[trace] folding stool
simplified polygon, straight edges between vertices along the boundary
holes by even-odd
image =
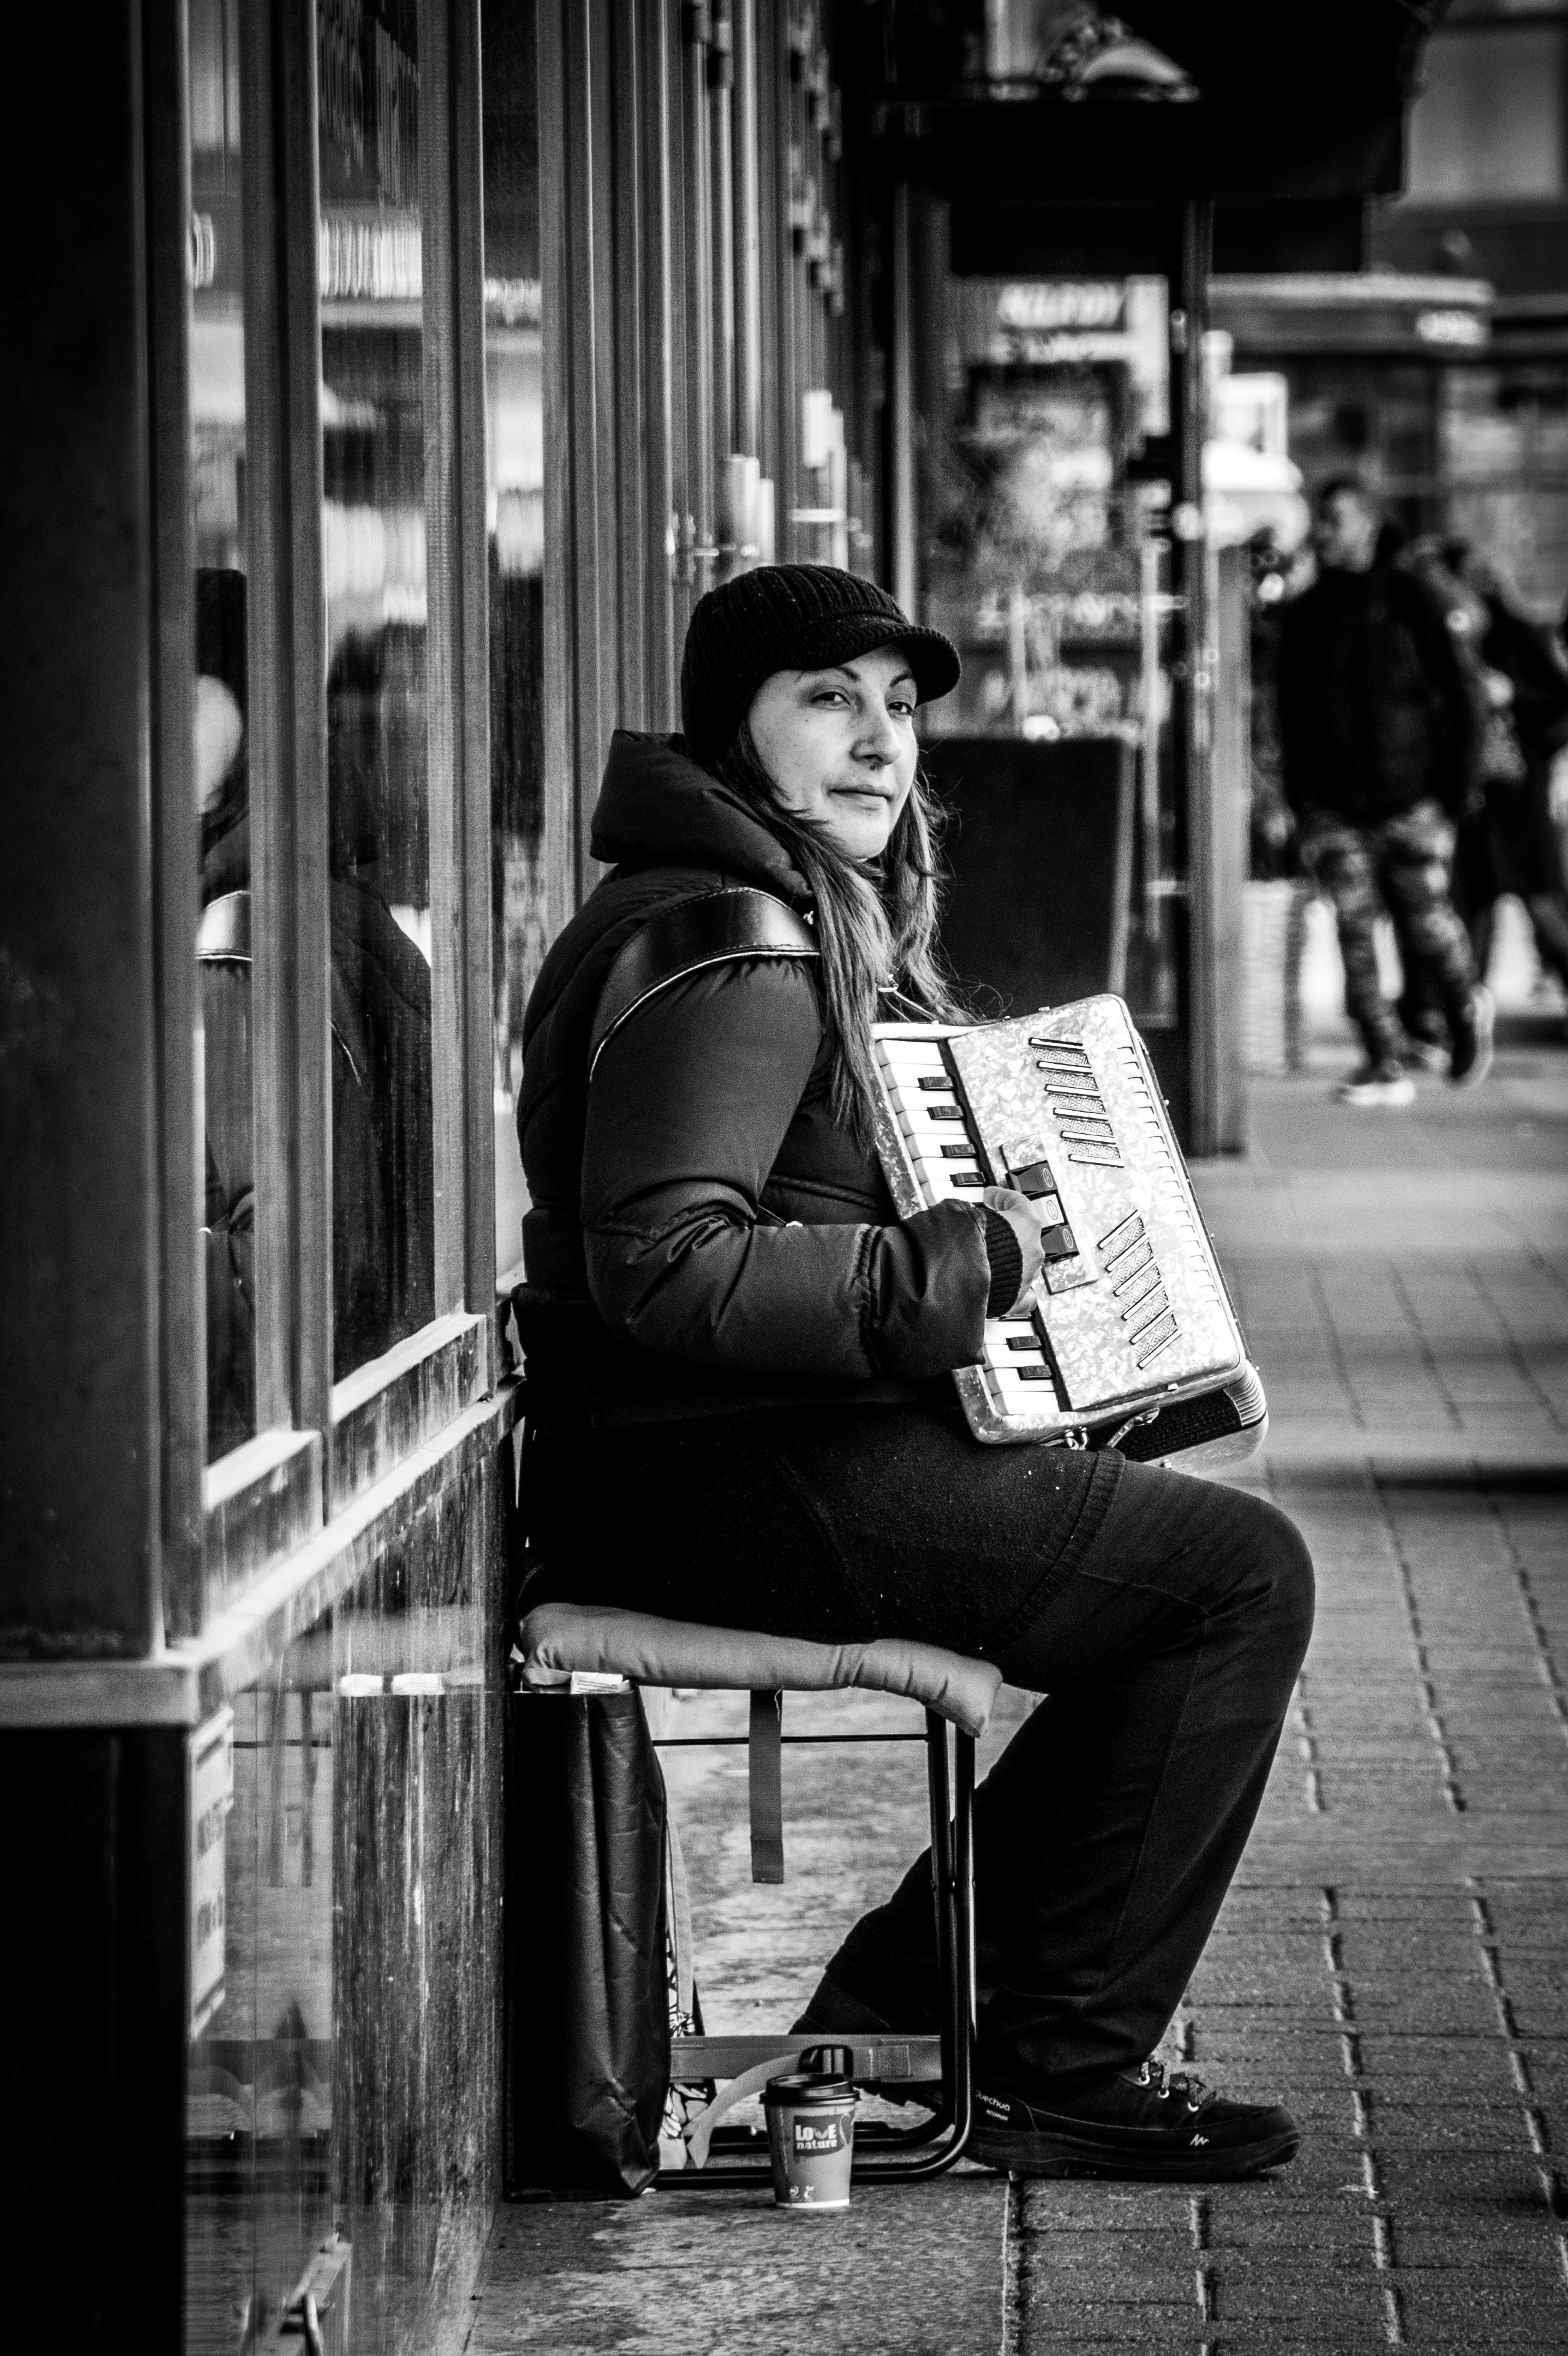
[[[735,2102],[800,2065],[800,2055],[825,2047],[851,2057],[840,2069],[863,2088],[941,2081],[940,2103],[931,2120],[903,2130],[870,2121],[857,2127],[855,2180],[864,2185],[939,2175],[961,2157],[970,2133],[975,1996],[973,1821],[976,1737],[984,1730],[1002,1677],[994,1665],[916,1642],[890,1639],[838,1645],[716,1628],[610,1608],[553,1603],[528,1613],[520,1633],[523,1682],[539,1687],[562,1684],[575,1672],[622,1676],[637,1686],[750,1692],[750,1736],[675,1737],[676,1744],[749,1740],[753,1879],[782,1881],[782,1744],[923,1739],[904,1734],[784,1735],[783,1695],[856,1687],[910,1697],[923,1704],[942,2013],[941,2034],[684,2036],[672,2040],[671,2083],[728,2081],[725,2093],[689,2126],[688,2167],[670,2179],[691,2190],[756,2184],[766,2177],[766,2137],[717,2121]],[[955,1730],[950,1768],[948,1726]]]

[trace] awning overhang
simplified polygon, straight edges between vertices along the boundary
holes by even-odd
[[[1405,117],[1426,37],[1445,13],[1446,0],[1302,0],[1291,7],[1239,0],[1115,0],[1115,15],[1183,69],[1199,93],[1188,101],[1088,92],[1076,100],[1048,85],[1036,95],[999,97],[959,69],[977,49],[955,44],[964,9],[941,10],[943,40],[931,36],[899,47],[896,106],[888,118],[890,157],[901,176],[923,180],[954,208],[955,267],[967,250],[1007,245],[1009,269],[1026,266],[1031,246],[1058,256],[1064,230],[1086,249],[1157,241],[1160,218],[1191,197],[1214,202],[1217,265],[1233,270],[1355,269],[1362,260],[1361,209],[1368,198],[1399,191],[1403,180]]]

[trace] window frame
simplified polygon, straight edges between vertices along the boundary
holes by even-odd
[[[330,997],[317,85],[318,14],[327,0],[252,0],[241,10],[250,676],[270,691],[252,699],[254,1125],[257,1171],[257,1433],[205,1466],[199,1347],[167,1419],[168,1446],[201,1508],[183,1558],[166,1545],[171,1629],[187,1636],[496,1388],[488,542],[479,0],[419,0],[434,1187],[434,1314],[382,1357],[333,1381]],[[718,565],[731,435],[775,483],[778,555],[798,552],[800,396],[836,353],[827,301],[795,241],[785,180],[793,145],[825,193],[821,125],[808,121],[805,81],[821,69],[816,13],[784,0],[731,0],[719,13],[737,31],[741,73],[711,73],[708,10],[677,0],[539,0],[537,13],[545,447],[543,898],[552,933],[593,879],[587,826],[613,730],[677,718],[678,643]],[[194,1005],[194,888],[187,827],[175,819],[163,848],[170,885],[165,1037],[177,1055],[181,988]],[[188,744],[187,619],[166,628],[159,697],[165,737]],[[177,365],[189,342],[182,212],[160,244],[161,297]],[[166,1169],[196,1168],[200,1146],[194,1094],[165,1098]],[[165,1217],[197,1280],[196,1190],[170,1180]],[[188,415],[165,431],[188,541]],[[157,0],[169,39],[181,21],[176,0]]]
[[[159,1016],[160,1312],[161,1317],[159,1537],[164,1627],[182,1632],[200,1620],[203,1574],[203,1482],[207,1419],[201,1249],[196,1208],[202,1200],[197,972],[198,876],[192,815],[195,808],[195,538],[191,510],[190,338],[188,252],[191,198],[188,66],[184,10],[151,10],[145,21],[142,60],[146,253],[147,499],[151,530],[149,755],[157,787],[153,852],[154,918]],[[178,268],[156,268],[153,257],[177,258]]]
[[[205,1349],[200,1290],[201,1147],[192,762],[194,603],[189,401],[189,98],[183,6],[159,0],[148,24],[149,369],[156,555],[152,698],[161,828],[157,849],[163,1137],[164,1623],[166,1638],[191,1642],[260,1578],[409,1462],[496,1387],[487,543],[485,526],[482,161],[478,0],[417,0],[420,48],[431,874],[435,1299],[432,1321],[378,1359],[333,1382],[330,1017],[316,0],[251,0],[239,11],[245,341],[248,727],[251,780],[253,1090],[256,1187],[256,1434],[209,1464],[206,1460]]]

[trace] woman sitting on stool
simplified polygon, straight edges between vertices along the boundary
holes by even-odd
[[[518,1126],[531,1207],[526,1219],[529,1538],[556,1597],[828,1642],[898,1634],[993,1660],[1013,1685],[1047,1694],[980,1787],[976,1814],[979,2002],[975,2156],[1000,2169],[1153,2177],[1238,2176],[1291,2158],[1299,2139],[1288,2111],[1226,2100],[1151,2059],[1200,1956],[1254,1819],[1312,1621],[1312,1566],[1293,1524],[1255,1496],[1104,1452],[976,1443],[946,1377],[980,1356],[983,1323],[1019,1302],[1042,1266],[1039,1230],[1026,1198],[1000,1188],[898,1219],[871,1144],[871,1025],[877,1019],[958,1019],[938,972],[933,830],[917,772],[914,706],[956,683],[957,653],[869,582],[826,566],[753,570],[704,596],[691,620],[682,670],[683,739],[616,734],[592,824],[592,852],[613,868],[554,945],[528,1003]],[[801,2026],[833,2033],[933,2028],[940,2015],[929,1867],[923,1859],[831,1959]]]

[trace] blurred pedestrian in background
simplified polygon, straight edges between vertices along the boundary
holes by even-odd
[[[1489,706],[1479,766],[1484,799],[1460,824],[1455,859],[1452,896],[1467,927],[1478,969],[1486,972],[1498,901],[1504,893],[1517,895],[1528,912],[1541,965],[1568,988],[1568,912],[1562,840],[1552,809],[1552,775],[1557,754],[1568,742],[1568,666],[1551,631],[1531,619],[1496,562],[1461,541],[1445,545],[1445,562],[1476,602],[1480,661]]]
[[[1346,979],[1347,1008],[1362,1038],[1365,1064],[1338,1092],[1343,1101],[1362,1107],[1412,1102],[1403,1025],[1381,990],[1375,939],[1379,917],[1396,910],[1407,956],[1420,967],[1447,1024],[1450,1077],[1461,1085],[1480,1081],[1491,1060],[1492,1003],[1477,973],[1469,939],[1448,895],[1454,827],[1473,790],[1478,732],[1474,687],[1443,605],[1423,582],[1380,552],[1380,516],[1371,495],[1352,477],[1336,477],[1318,492],[1313,523],[1318,578],[1285,609],[1278,652],[1277,699],[1285,792],[1298,829],[1301,862],[1334,904]]]

